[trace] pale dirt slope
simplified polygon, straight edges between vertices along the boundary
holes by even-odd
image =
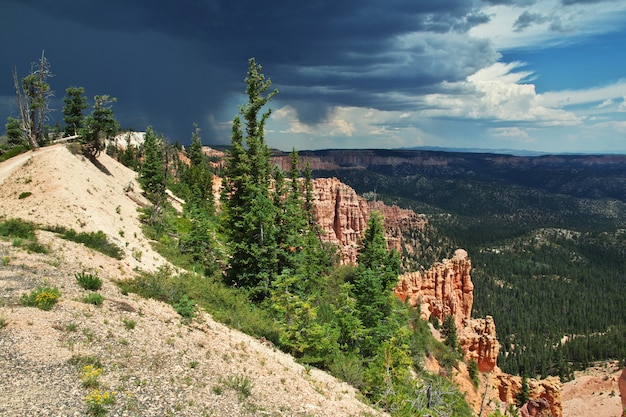
[[[600,364],[584,371],[575,373],[575,380],[569,382],[564,385],[562,393],[563,403],[563,413],[564,417],[622,417],[621,400],[617,382],[622,370],[617,361],[610,363]]]
[[[201,314],[187,326],[169,305],[124,294],[110,281],[132,277],[134,268],[151,270],[165,263],[143,237],[137,217],[137,205],[122,190],[137,175],[103,154],[98,160],[111,174],[105,174],[82,156],[70,154],[64,146],[55,146],[26,154],[0,164],[0,216],[21,218],[42,224],[70,227],[78,231],[103,231],[125,249],[125,259],[118,261],[75,243],[60,239],[52,232],[38,232],[38,240],[50,248],[49,255],[31,254],[7,240],[0,241],[0,315],[6,325],[0,329],[0,416],[83,416],[87,412],[84,397],[92,390],[82,386],[79,367],[69,363],[69,358],[91,356],[101,361],[100,390],[117,392],[117,401],[108,414],[114,416],[363,416],[384,415],[360,402],[354,389],[320,371],[306,370],[289,356],[253,338],[214,322],[208,314]],[[62,293],[60,301],[50,312],[19,304],[20,295],[45,284],[58,287]],[[99,292],[106,298],[101,307],[84,304],[81,299],[88,293],[77,285],[74,274],[83,271],[98,274],[105,283]],[[227,383],[248,380],[253,384],[250,395],[245,399]],[[133,249],[142,251],[141,261],[132,257]],[[32,196],[19,200],[21,192],[31,192]],[[135,328],[129,329],[124,323],[135,322]]]

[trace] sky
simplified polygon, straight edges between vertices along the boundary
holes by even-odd
[[[118,98],[113,108],[122,127],[142,131],[149,125],[173,142],[189,143],[195,122],[200,128],[204,144],[229,144],[231,124],[239,106],[246,101],[244,81],[250,58],[254,58],[279,92],[270,103],[272,111],[264,136],[269,146],[283,150],[432,147],[501,150],[527,150],[548,153],[626,153],[626,0],[310,0],[301,2],[290,0],[0,0],[0,118],[18,117],[12,75],[13,69],[23,78],[44,51],[54,77],[49,80],[55,93],[51,123],[62,122],[61,110],[66,87],[83,86],[92,105],[94,95],[106,94]]]

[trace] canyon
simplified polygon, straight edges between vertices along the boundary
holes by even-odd
[[[60,262],[70,271],[66,274],[71,278],[76,265],[98,271],[105,277],[129,276],[135,268],[154,269],[164,262],[141,237],[141,232],[134,214],[139,203],[124,189],[134,178],[134,173],[122,168],[105,155],[99,157],[112,175],[105,176],[84,161],[57,148],[43,148],[36,153],[26,155],[19,162],[9,161],[0,167],[0,184],[3,181],[1,214],[21,217],[41,223],[56,224],[88,230],[103,230],[125,249],[125,257],[120,263],[110,264],[98,257],[92,262],[93,255],[85,253],[79,258],[71,258],[66,266],[64,258],[82,249],[72,246],[70,251],[59,249],[59,259],[49,263]],[[448,315],[454,316],[460,345],[466,358],[476,360],[482,373],[478,389],[472,386],[464,365],[461,361],[453,375],[477,413],[482,410],[482,416],[511,403],[521,388],[522,381],[520,377],[505,374],[496,367],[500,346],[496,333],[496,322],[492,317],[472,318],[475,285],[471,279],[472,266],[469,253],[459,248],[449,259],[443,259],[428,268],[402,274],[394,291],[399,298],[406,301],[419,310],[423,319],[428,320],[434,317],[441,321]],[[423,229],[428,222],[425,217],[412,211],[363,198],[352,188],[335,178],[314,179],[315,213],[323,232],[323,238],[340,246],[344,264],[356,262],[359,243],[372,211],[379,211],[384,216],[388,248],[410,252],[416,243],[406,237],[404,231],[408,229]],[[626,373],[612,372],[606,381],[607,372],[599,374],[592,379],[594,392],[582,391],[585,376],[564,385],[556,377],[543,380],[528,379],[533,407],[548,407],[553,416],[581,417],[589,414],[582,411],[565,413],[566,409],[574,397],[591,406],[608,399],[606,393],[616,389],[626,399]],[[46,322],[48,327],[22,320],[15,314],[8,311],[9,325],[6,330],[12,334],[32,333],[33,328],[40,332],[50,332],[50,327],[57,324]],[[67,311],[62,323],[69,323],[76,307],[87,308],[69,298],[61,303],[61,311]],[[112,309],[114,300],[132,301],[109,283],[107,296]],[[27,188],[33,192],[28,207],[17,196]],[[104,338],[108,329],[102,325],[104,318],[97,314],[100,336]],[[16,261],[21,254],[15,249],[5,248]],[[143,261],[133,258],[133,250],[143,252]],[[170,326],[172,312],[167,310],[165,325]],[[118,322],[115,333],[127,334]],[[186,347],[195,354],[199,347],[192,344]],[[152,304],[143,307],[150,319]],[[69,280],[62,284],[72,289],[73,283]],[[433,159],[430,166],[443,166]],[[437,338],[438,332],[431,325],[431,330]],[[134,340],[129,348],[138,348]],[[246,339],[246,344],[255,344],[253,340]],[[146,303],[133,299],[132,303]],[[315,396],[315,389],[307,395]],[[217,324],[207,321],[216,329]]]
[[[468,253],[462,249],[457,249],[451,259],[444,259],[427,270],[408,272],[400,276],[394,292],[400,299],[419,310],[422,319],[429,320],[436,318],[440,323],[449,315],[453,316],[457,329],[458,339],[466,360],[476,360],[480,372],[493,375],[489,379],[495,382],[490,399],[492,404],[500,403],[500,409],[515,402],[515,396],[521,391],[521,378],[504,373],[496,366],[500,346],[496,333],[496,325],[492,317],[472,318],[472,310],[474,285],[471,278],[471,263]],[[388,248],[398,250],[410,243],[403,240],[402,230],[425,227],[425,219],[412,211],[386,205],[380,201],[368,202],[350,187],[335,178],[320,178],[313,181],[316,219],[322,230],[324,239],[339,246],[345,263],[354,264],[357,259],[359,243],[367,226],[367,222],[373,210],[379,211],[384,217]],[[563,385],[558,378],[551,377],[544,380],[529,379],[530,397],[533,402],[531,408],[544,404],[554,417],[562,417],[561,390]],[[480,394],[476,388],[466,387],[466,395],[476,397]],[[473,401],[474,407],[478,407],[479,401]]]

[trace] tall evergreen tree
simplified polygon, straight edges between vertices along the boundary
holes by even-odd
[[[192,136],[192,141],[189,152],[190,164],[183,174],[183,179],[189,189],[189,193],[185,197],[190,208],[193,205],[207,214],[212,217],[214,213],[215,206],[213,192],[213,175],[209,159],[202,151],[201,139],[199,134],[200,130],[195,124]]]
[[[356,301],[356,308],[359,313],[360,320],[370,333],[368,342],[365,351],[371,351],[383,340],[387,337],[386,321],[390,315],[392,306],[391,295],[391,290],[397,279],[400,268],[399,257],[395,251],[388,251],[384,233],[384,225],[382,215],[378,212],[372,212],[365,233],[357,260],[358,264],[355,272],[353,289]]]
[[[162,137],[158,136],[152,127],[148,126],[145,133],[144,144],[144,161],[139,172],[139,182],[150,200],[155,202],[161,199],[165,191],[165,174],[166,170],[165,163],[165,155]]]
[[[194,262],[200,265],[204,270],[205,275],[210,275],[218,269],[217,242],[216,236],[215,209],[213,194],[213,175],[208,157],[202,151],[201,139],[199,134],[200,130],[195,124],[192,140],[189,152],[190,166],[182,173],[182,179],[186,186],[188,191],[185,197],[186,201],[184,214],[191,221],[192,225],[190,232],[181,237],[179,244],[181,252],[189,254]]]
[[[228,237],[231,256],[226,280],[233,285],[244,286],[252,289],[254,297],[261,299],[268,295],[271,280],[277,273],[277,255],[276,230],[274,224],[276,217],[276,209],[271,193],[271,178],[270,151],[264,139],[264,125],[272,110],[261,113],[263,108],[278,91],[274,90],[266,94],[272,83],[261,72],[262,67],[251,58],[246,79],[248,102],[240,107],[240,113],[245,123],[245,135],[240,116],[234,118],[231,138],[232,146],[224,173],[225,185],[223,193],[225,222],[225,231]]]
[[[441,329],[441,334],[444,338],[444,344],[455,350],[455,351],[459,349],[458,341],[457,330],[454,318],[452,315],[447,315],[444,319]]]
[[[66,90],[66,96],[63,98],[64,104],[62,111],[64,117],[65,127],[64,131],[66,136],[76,135],[83,127],[85,119],[83,112],[85,110],[89,107],[86,96],[84,96],[85,89],[82,87],[69,86]]]
[[[279,260],[278,271],[281,272],[286,269],[296,272],[303,267],[302,256],[305,244],[304,238],[307,227],[307,223],[306,218],[303,214],[303,202],[299,184],[300,179],[298,168],[299,162],[297,152],[293,149],[291,155],[291,167],[289,173],[289,182],[285,181],[284,176],[281,171],[277,169],[275,175],[275,204],[278,209],[276,224],[278,228],[277,233],[277,240]]]

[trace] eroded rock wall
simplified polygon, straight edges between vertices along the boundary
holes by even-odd
[[[402,209],[396,206],[388,206],[379,201],[369,202],[357,194],[354,189],[334,178],[321,178],[313,180],[314,213],[317,221],[323,232],[322,238],[327,241],[338,245],[341,251],[344,263],[356,263],[359,245],[366,229],[371,212],[379,211],[384,219],[388,248],[401,251],[403,244],[403,238],[402,231],[419,228],[423,228],[426,222],[423,217],[410,210]]]

